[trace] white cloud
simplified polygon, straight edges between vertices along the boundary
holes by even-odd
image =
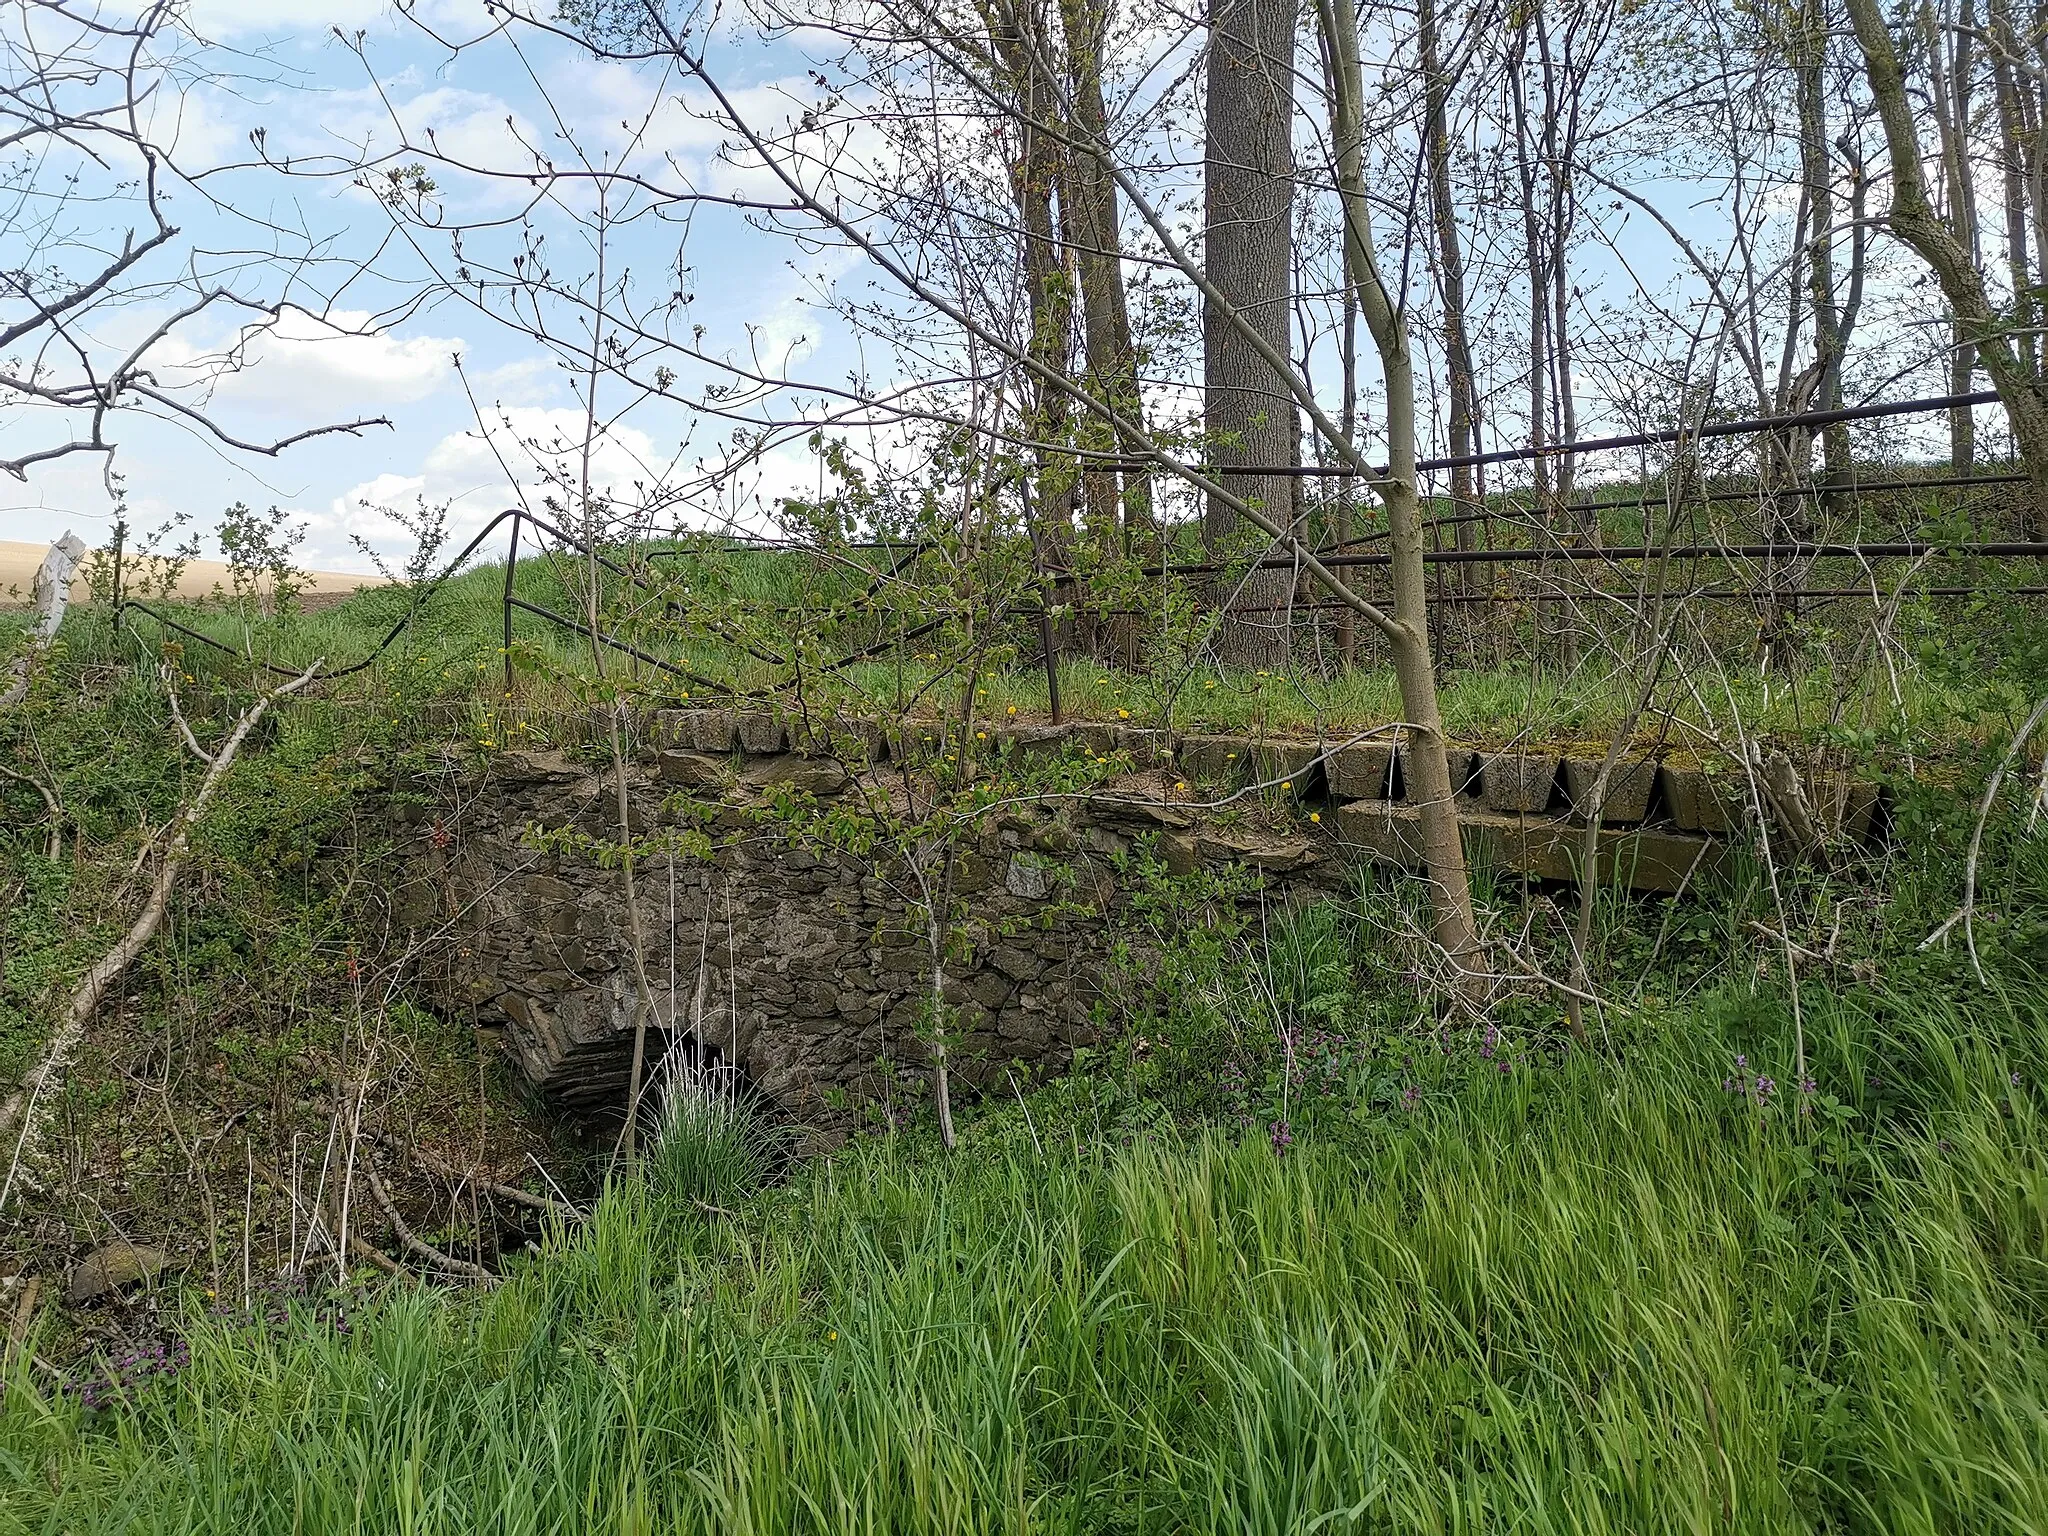
[[[467,348],[462,338],[427,335],[404,336],[371,329],[371,317],[362,311],[334,311],[324,318],[288,307],[275,325],[257,332],[248,343],[246,367],[219,375],[212,392],[215,400],[309,421],[378,414],[391,405],[415,404],[442,388],[452,377],[452,357]],[[218,353],[175,339],[164,347],[163,365],[190,384],[205,379],[217,366]]]
[[[404,536],[385,509],[412,512],[420,502],[449,504],[449,526],[464,541],[504,508],[524,504],[537,515],[556,522],[546,503],[571,499],[579,482],[583,416],[572,408],[509,407],[492,418],[488,433],[475,429],[445,435],[427,452],[417,473],[383,473],[337,496],[327,511],[308,513],[308,548],[325,561],[361,564],[361,555],[352,552],[351,535],[360,536],[388,555],[404,553]],[[591,490],[625,508],[642,507],[670,473],[669,463],[646,432],[623,426],[614,428],[593,446],[590,468]]]

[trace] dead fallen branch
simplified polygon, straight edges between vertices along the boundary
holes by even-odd
[[[491,1196],[570,1220],[581,1220],[582,1213],[574,1206],[550,1197],[496,1181],[479,1172],[461,1169],[420,1145],[403,1142],[387,1133],[379,1132],[372,1137],[378,1145],[410,1157],[435,1175]]]
[[[455,1257],[421,1239],[404,1220],[370,1158],[366,1157],[361,1164],[373,1196],[403,1247],[437,1270],[485,1285],[496,1284],[498,1277],[485,1267]]]
[[[196,792],[179,814],[164,850],[162,863],[144,907],[124,936],[89,970],[72,995],[64,1016],[39,1060],[0,1107],[0,1137],[19,1132],[6,1181],[0,1184],[0,1210],[4,1208],[35,1126],[36,1109],[46,1090],[59,1080],[103,997],[150,941],[161,923],[189,852],[191,832],[204,813],[254,727],[273,704],[313,682],[323,663],[323,657],[294,679],[260,696],[242,715],[224,742],[207,760],[209,766]]]
[[[36,791],[45,803],[48,822],[45,856],[47,861],[54,863],[61,856],[63,841],[63,809],[55,791],[43,780],[0,764],[0,776],[28,786]]]

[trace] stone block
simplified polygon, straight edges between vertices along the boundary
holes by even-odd
[[[734,748],[734,713],[730,710],[719,708],[707,708],[689,712],[691,719],[688,743],[698,752],[719,755],[729,754]]]
[[[990,969],[976,972],[969,982],[969,988],[978,1004],[991,1009],[998,1009],[1008,1002],[1014,990],[1013,984],[996,970]]]
[[[1517,752],[1497,752],[1480,754],[1480,773],[1482,797],[1488,810],[1501,813],[1539,815],[1547,810],[1556,792],[1560,758],[1555,754],[1528,754]]]
[[[390,908],[393,921],[402,927],[413,928],[425,926],[436,920],[440,911],[440,895],[430,880],[412,879],[400,884],[392,893]]]
[[[1112,857],[1121,853],[1129,846],[1129,837],[1097,823],[1090,823],[1083,828],[1081,834],[1081,844],[1088,852],[1108,857]]]
[[[662,782],[696,790],[718,791],[723,789],[732,779],[728,758],[692,751],[663,750],[656,757],[656,772]]]
[[[849,781],[849,774],[842,764],[830,757],[805,757],[784,753],[750,765],[744,772],[745,782],[763,792],[784,788],[823,799],[839,794]]]
[[[1747,793],[1741,778],[1731,775],[1710,775],[1698,769],[1664,764],[1658,774],[1664,805],[1673,822],[1683,830],[1722,835],[1739,830],[1748,820]]]
[[[73,1272],[67,1290],[67,1300],[74,1307],[117,1291],[149,1282],[171,1264],[170,1255],[160,1248],[118,1240],[97,1250],[79,1263]]]
[[[1657,779],[1657,764],[1644,760],[1622,759],[1615,764],[1600,815],[1603,825],[1640,823],[1646,816]],[[1575,817],[1583,821],[1592,815],[1591,797],[1604,759],[1566,758],[1563,767],[1568,802]]]
[[[1231,786],[1244,780],[1251,772],[1254,760],[1252,743],[1241,737],[1217,735],[1187,735],[1182,738],[1179,761],[1182,771],[1192,780],[1219,787]]]
[[[1141,799],[1134,795],[1095,794],[1088,797],[1084,803],[1089,814],[1101,821],[1141,832],[1161,828],[1180,830],[1195,825],[1196,815],[1189,809],[1162,801]]]
[[[1188,833],[1169,832],[1160,836],[1157,847],[1160,859],[1172,875],[1183,876],[1190,874],[1199,867],[1201,860],[1196,838]]]
[[[1044,970],[1044,961],[1031,952],[1006,945],[997,945],[990,954],[991,964],[999,971],[1015,981],[1026,981],[1037,977]]]
[[[782,717],[772,710],[748,710],[734,713],[734,734],[741,750],[752,755],[770,755],[784,752],[787,740],[787,733]]]
[[[1319,743],[1287,740],[1268,740],[1255,745],[1253,760],[1258,782],[1271,787],[1269,792],[1285,797],[1304,798],[1322,793],[1325,781],[1323,765],[1319,760],[1323,749]]]
[[[1367,741],[1341,747],[1325,762],[1326,776],[1331,796],[1341,800],[1391,800],[1396,798],[1393,744],[1388,741]]]
[[[1045,900],[1053,891],[1055,865],[1043,858],[1021,850],[1010,858],[1005,872],[1004,885],[1009,894],[1023,900]]]

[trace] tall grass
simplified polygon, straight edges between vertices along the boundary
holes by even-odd
[[[424,603],[402,640],[351,683],[329,691],[329,701],[384,709],[403,699],[488,746],[574,744],[589,736],[593,685],[587,640],[529,613],[515,615],[513,692],[505,694],[502,622],[503,566],[486,564],[457,574]],[[1974,673],[1967,683],[1914,666],[1900,670],[1847,642],[1817,654],[1793,676],[1766,676],[1749,667],[1695,666],[1699,690],[1667,688],[1643,734],[1679,751],[1705,751],[1749,733],[1812,741],[1846,728],[1884,742],[1903,735],[1942,747],[1948,733],[1996,735],[2028,701]],[[1404,717],[1391,667],[1369,654],[1356,669],[1323,675],[1311,667],[1275,675],[1224,668],[1127,668],[1071,657],[1059,668],[1062,704],[1073,717],[1202,730],[1341,733],[1396,721]],[[625,639],[685,670],[687,677],[612,653],[610,669],[651,703],[761,689],[787,680],[787,670],[760,659],[781,647],[787,631],[808,632],[822,604],[855,582],[800,555],[733,550],[708,561],[705,603],[724,616],[686,636],[649,603],[605,621]],[[1516,664],[1445,669],[1441,709],[1454,736],[1474,744],[1601,742],[1633,711],[1641,680],[1631,665],[1587,664],[1564,676]],[[235,611],[204,605],[182,608],[179,620],[236,649],[253,646],[276,666],[298,668],[321,656],[341,666],[369,657],[413,601],[405,590],[381,587],[279,622],[247,627]],[[934,671],[913,648],[805,679],[808,702],[887,711],[903,699],[952,703],[952,689],[926,692]],[[989,719],[1043,717],[1051,707],[1047,678],[1035,659],[1036,628],[1019,620],[1012,653],[977,674]],[[571,618],[580,617],[579,574],[529,555],[516,571],[519,598]],[[1907,639],[1939,649],[1984,648],[1982,613],[1942,625],[1923,613]],[[67,640],[81,657],[116,651],[104,610],[85,605],[67,623]],[[195,675],[241,671],[241,663],[135,617],[136,636],[177,642]],[[887,638],[887,613],[851,622],[832,642],[851,652]],[[751,650],[736,636],[758,630]]]
[[[1750,1076],[1786,1053],[1782,1005],[1736,992],[1615,1041],[1618,1059],[1516,1066],[1416,1048],[1417,1103],[1275,1153],[1263,1137],[1156,1133],[1116,1146],[1097,1136],[1085,1079],[983,1120],[950,1162],[909,1140],[857,1143],[727,1219],[638,1181],[615,1184],[586,1226],[479,1299],[391,1291],[340,1330],[308,1314],[267,1329],[195,1320],[191,1367],[123,1408],[93,1416],[17,1363],[0,1418],[0,1525],[48,1531],[509,1531],[903,1532],[1387,1530],[2028,1532],[2048,1528],[2048,1133],[2038,1104],[2048,1007],[2039,990],[1976,996],[1810,989],[1805,1004],[1818,1091],[1803,1097],[1787,1072],[1761,1105]]]

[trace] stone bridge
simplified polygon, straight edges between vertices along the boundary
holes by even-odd
[[[678,1030],[738,1067],[788,1114],[813,1125],[838,1125],[894,1071],[921,1071],[934,965],[928,929],[899,868],[803,842],[763,807],[798,790],[826,806],[941,748],[935,727],[859,726],[859,753],[792,750],[791,730],[773,714],[707,710],[663,713],[650,721],[627,783],[628,822],[637,836],[685,826],[701,834],[692,853],[643,856],[636,868],[642,949],[654,1000],[652,1055]],[[955,842],[950,887],[965,921],[945,960],[943,992],[957,1073],[969,1086],[1056,1072],[1094,1035],[1091,1021],[1129,895],[1130,850],[1149,851],[1171,872],[1238,870],[1235,899],[1301,900],[1342,887],[1355,860],[1414,867],[1418,811],[1403,800],[1402,752],[1380,741],[1343,745],[1085,726],[991,729],[982,752],[1064,755],[1089,788],[1020,800]],[[447,936],[429,944],[425,978],[440,1003],[500,1032],[524,1077],[567,1107],[615,1111],[625,1096],[638,991],[620,873],[603,846],[617,841],[618,792],[608,769],[561,753],[505,752],[479,766],[450,759],[438,812],[414,805],[401,812],[399,920]],[[1720,872],[1745,817],[1724,780],[1689,768],[1631,761],[1613,776],[1601,833],[1602,877],[1644,892],[1675,892]],[[1475,860],[1548,881],[1574,877],[1597,762],[1544,754],[1465,752],[1452,753],[1469,852]],[[1880,809],[1874,789],[1840,780],[1821,787],[1820,812],[1840,836],[1867,836]]]

